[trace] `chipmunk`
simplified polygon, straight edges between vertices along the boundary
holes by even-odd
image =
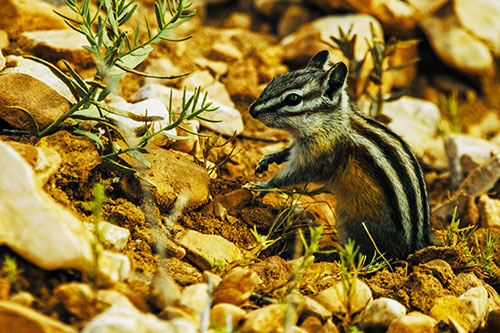
[[[423,175],[417,160],[404,140],[382,124],[359,113],[351,102],[346,90],[347,66],[340,61],[330,68],[325,68],[330,56],[329,51],[325,50],[313,56],[306,67],[277,76],[270,82],[249,109],[251,116],[268,126],[288,131],[292,137],[290,145],[283,150],[263,156],[254,172],[258,174],[268,170],[268,164],[287,162],[283,169],[268,181],[253,183],[260,188],[280,188],[313,182],[322,184],[337,197],[336,224],[341,244],[345,244],[349,238],[354,240],[363,254],[373,255],[375,248],[362,222],[380,251],[393,258],[402,258],[422,248],[436,243],[430,229],[430,212]]]

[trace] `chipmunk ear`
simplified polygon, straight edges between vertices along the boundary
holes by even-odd
[[[344,85],[347,77],[348,71],[347,66],[342,62],[338,62],[331,68],[330,68],[326,74],[325,85],[324,83],[325,89],[325,95],[332,100],[335,95]]]
[[[328,61],[330,56],[330,52],[328,50],[324,50],[319,52],[311,58],[307,66],[317,68],[322,70]]]

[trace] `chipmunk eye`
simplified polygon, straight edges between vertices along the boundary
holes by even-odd
[[[290,106],[295,106],[299,104],[302,100],[302,97],[295,93],[291,93],[286,96],[284,100],[284,104]]]

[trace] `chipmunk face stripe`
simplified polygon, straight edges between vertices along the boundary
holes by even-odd
[[[372,126],[378,128],[383,131],[397,141],[404,151],[410,160],[413,170],[412,174],[417,178],[418,185],[419,191],[419,196],[420,200],[417,201],[417,205],[418,205],[422,212],[419,221],[418,229],[414,231],[420,235],[422,230],[425,230],[430,227],[430,216],[427,195],[425,184],[422,171],[419,164],[414,155],[405,141],[388,128],[369,118],[363,117],[364,120]],[[430,233],[424,233],[425,238],[425,242],[430,243]],[[413,240],[416,242],[419,238],[414,236]]]
[[[351,126],[355,132],[371,141],[375,146],[379,147],[387,159],[390,165],[395,172],[401,185],[401,188],[406,196],[407,205],[400,208],[404,216],[409,214],[412,236],[410,238],[412,242],[412,250],[414,250],[416,246],[416,241],[413,245],[413,240],[416,238],[421,218],[419,212],[421,211],[417,204],[417,195],[415,187],[415,183],[410,175],[412,173],[411,166],[406,164],[407,157],[400,154],[405,154],[392,142],[393,138],[376,128],[367,126],[367,124],[363,124],[362,118],[360,118],[356,121],[353,121]]]

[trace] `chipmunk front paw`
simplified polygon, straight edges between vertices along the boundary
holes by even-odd
[[[268,166],[272,163],[273,163],[273,154],[270,154],[266,155],[259,161],[255,171],[256,176],[257,174],[262,173],[268,170]]]

